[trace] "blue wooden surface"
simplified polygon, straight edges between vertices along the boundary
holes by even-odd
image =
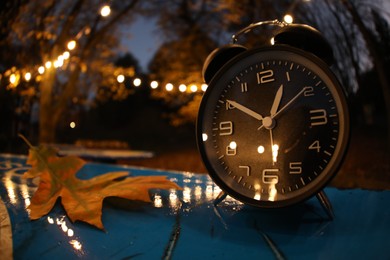
[[[34,181],[21,179],[21,175],[26,170],[25,158],[7,155],[0,155],[0,197],[7,208],[12,225],[13,259],[72,259],[76,258],[95,259],[242,259],[371,259],[390,259],[390,191],[346,190],[327,188],[326,192],[333,205],[336,218],[330,222],[315,198],[294,207],[277,210],[262,210],[244,205],[228,197],[215,209],[213,202],[220,189],[205,175],[182,172],[171,172],[112,165],[89,163],[81,171],[79,177],[85,179],[111,171],[128,170],[132,176],[145,175],[165,175],[183,187],[183,191],[151,191],[152,204],[137,205],[124,201],[106,201],[103,210],[103,223],[106,231],[102,231],[83,223],[71,223],[58,203],[47,216],[35,221],[30,221],[26,207],[36,187]]]

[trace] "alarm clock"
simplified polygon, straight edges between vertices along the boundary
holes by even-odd
[[[307,25],[297,24],[288,24],[276,21],[251,24],[232,37],[232,43],[217,49],[210,54],[204,63],[203,76],[208,87],[203,96],[198,113],[196,128],[197,144],[203,162],[213,181],[228,195],[246,204],[264,208],[276,208],[288,206],[304,201],[316,195],[329,208],[323,189],[337,172],[345,154],[349,138],[349,119],[347,103],[343,88],[329,67],[333,61],[332,49],[319,31]],[[250,49],[236,43],[239,35],[250,32],[254,27],[272,25],[275,32],[271,44]]]

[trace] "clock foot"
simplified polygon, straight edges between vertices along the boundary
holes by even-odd
[[[330,220],[333,220],[334,218],[334,214],[332,206],[327,196],[324,191],[320,191],[316,196],[324,210],[328,216]]]
[[[221,191],[218,195],[216,199],[215,199],[213,204],[215,205],[213,206],[216,206],[220,203],[227,197],[227,193],[226,193],[223,191]]]

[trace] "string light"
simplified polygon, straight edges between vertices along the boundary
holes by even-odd
[[[55,60],[53,63],[54,68],[58,68],[62,66],[60,61],[59,60]]]
[[[190,88],[191,92],[197,92],[198,88],[195,84],[191,85]]]
[[[74,40],[72,40],[68,42],[67,46],[68,50],[74,50],[76,47],[76,41]]]
[[[293,19],[292,15],[288,14],[286,14],[283,19],[284,19],[285,22],[289,24],[293,23]]]
[[[51,61],[47,61],[45,64],[46,69],[50,69],[52,66],[52,62]]]
[[[62,55],[63,59],[66,60],[70,58],[70,53],[67,51],[65,51]]]
[[[11,84],[15,84],[17,80],[17,79],[15,74],[11,74],[9,80]]]
[[[40,66],[38,69],[38,73],[41,74],[43,74],[45,71],[45,67],[44,66]]]
[[[158,82],[157,81],[153,81],[150,83],[150,87],[153,89],[157,89],[158,85]]]
[[[139,87],[140,86],[142,82],[141,83],[141,79],[137,78],[136,77],[133,81],[133,83],[135,87]]]
[[[111,11],[111,10],[110,6],[106,5],[104,5],[100,10],[100,12],[101,16],[106,17],[110,15]]]
[[[179,91],[182,92],[186,92],[187,88],[187,86],[183,84],[180,84],[179,87]]]
[[[38,74],[40,74],[36,76],[36,81],[39,81],[40,75],[44,74],[46,70],[53,67],[58,68],[62,66],[67,55],[60,55],[58,59],[52,62],[51,61],[47,61],[44,66],[39,66],[37,70]],[[192,85],[188,87],[184,84],[180,84],[178,87],[179,92],[184,93],[188,90],[193,93],[198,92],[200,88],[200,90],[204,92],[208,86],[207,84],[201,84],[199,88],[196,84],[192,84]],[[9,81],[12,85],[12,87],[16,87],[18,85],[20,76],[18,71],[15,72],[9,75]],[[142,84],[142,80],[137,77],[133,79],[133,83],[134,87],[140,87]],[[26,72],[23,76],[24,80],[29,81],[31,80],[33,76],[31,72]],[[117,83],[123,83],[126,78],[122,73],[116,77]],[[153,89],[157,89],[159,85],[159,81],[154,80],[150,82],[150,87]],[[174,87],[173,83],[167,83],[165,86],[165,90],[169,92],[173,91]]]
[[[24,77],[26,81],[30,81],[31,79],[31,74],[32,73],[29,72],[25,73]]]
[[[173,84],[169,83],[167,83],[165,87],[165,89],[169,92],[173,90]]]
[[[117,79],[118,83],[123,83],[125,79],[124,75],[121,74],[117,76]]]

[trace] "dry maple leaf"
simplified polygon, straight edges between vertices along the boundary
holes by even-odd
[[[75,156],[58,157],[55,149],[43,146],[37,147],[30,146],[29,155],[26,163],[33,167],[24,174],[24,178],[31,178],[40,177],[38,188],[31,199],[31,203],[28,208],[30,211],[30,219],[37,219],[49,213],[59,197],[68,216],[73,222],[77,220],[83,221],[102,229],[104,228],[101,220],[102,210],[102,206],[104,198],[113,196],[138,201],[150,202],[149,189],[181,189],[178,185],[171,181],[167,180],[165,176],[148,176],[128,177],[129,172],[114,172],[108,173],[86,180],[82,180],[76,177],[76,173],[84,166],[85,161]],[[28,143],[28,141],[23,137],[22,138]]]

